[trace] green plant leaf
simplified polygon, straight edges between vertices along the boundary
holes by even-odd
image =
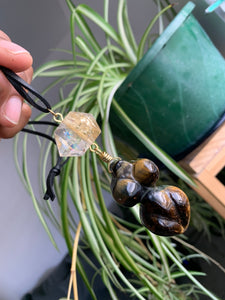
[[[163,245],[163,247],[165,251],[172,261],[178,266],[179,266],[180,270],[182,270],[191,281],[204,292],[204,294],[208,296],[210,299],[217,300],[221,300],[214,295],[208,290],[198,281],[194,278],[190,272],[184,268],[182,264],[174,257],[165,245]]]
[[[62,68],[68,67],[72,67],[74,66],[74,62],[69,60],[52,60],[54,61],[50,61],[42,65],[34,71],[33,79],[39,76],[42,76],[45,71],[51,69],[51,68],[64,67]]]
[[[165,166],[169,169],[175,174],[187,183],[193,186],[197,186],[196,185],[192,178],[167,154],[161,149],[144,134],[136,125],[127,115],[122,109],[116,101],[113,101],[113,107],[116,111],[120,118],[127,128],[132,131],[135,136],[140,140],[142,144],[162,162],[163,162]]]
[[[134,65],[136,64],[137,60],[136,54],[135,54],[131,44],[128,38],[127,33],[125,29],[124,18],[124,12],[126,5],[126,0],[120,0],[118,6],[117,20],[118,24],[118,29],[120,36],[120,40],[123,41],[123,46],[130,60],[133,64]],[[126,26],[128,24],[127,20],[126,22]]]
[[[143,57],[145,45],[146,45],[146,41],[149,36],[149,34],[152,29],[154,25],[161,15],[165,13],[166,11],[172,7],[171,3],[170,5],[169,5],[163,9],[159,11],[159,13],[153,18],[148,26],[145,31],[142,37],[138,47],[137,55],[137,59],[138,61]]]
[[[76,11],[81,14],[87,17],[95,23],[96,23],[98,27],[99,27],[116,42],[121,45],[121,41],[117,33],[113,27],[108,23],[104,20],[104,18],[91,8],[88,6],[84,4],[82,4],[77,7]]]

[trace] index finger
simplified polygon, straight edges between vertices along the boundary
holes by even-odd
[[[8,68],[13,70],[15,72],[21,72],[31,67],[33,61],[32,57],[28,51],[22,47],[10,41],[9,37],[4,33],[0,30],[0,65],[1,65]]]

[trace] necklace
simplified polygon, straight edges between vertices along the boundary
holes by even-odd
[[[138,204],[140,205],[140,217],[142,224],[152,232],[158,235],[169,236],[183,233],[187,229],[190,218],[190,206],[188,198],[182,190],[174,186],[156,186],[159,176],[159,170],[155,163],[148,159],[140,159],[130,162],[125,161],[118,157],[113,157],[109,154],[101,150],[95,141],[101,132],[100,128],[92,115],[88,113],[78,112],[69,112],[64,118],[61,113],[53,111],[49,102],[21,78],[12,71],[4,67],[0,67],[0,69],[17,91],[27,102],[40,111],[46,113],[52,113],[54,122],[40,122],[43,124],[50,124],[56,126],[54,134],[54,138],[42,133],[23,128],[23,131],[42,136],[51,140],[58,146],[59,156],[57,163],[50,171],[47,178],[47,190],[44,196],[45,201],[49,199],[54,200],[55,196],[53,189],[54,177],[59,175],[62,167],[67,162],[69,157],[78,156],[82,156],[88,150],[95,153],[100,159],[108,165],[108,170],[112,177],[111,184],[111,190],[113,197],[118,204],[128,208]],[[43,105],[38,104],[30,95],[31,94],[38,98]],[[38,122],[28,122],[33,124]]]

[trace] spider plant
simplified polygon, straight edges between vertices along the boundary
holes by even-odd
[[[95,293],[96,288],[94,278],[90,281],[81,263],[81,258],[89,263],[96,274],[100,274],[105,285],[112,299],[118,299],[116,294],[118,290],[126,295],[138,299],[198,299],[198,294],[205,294],[211,299],[218,299],[199,282],[194,276],[204,275],[200,272],[186,270],[182,263],[184,259],[202,256],[196,253],[185,256],[176,249],[176,244],[169,238],[157,236],[146,230],[140,223],[136,207],[130,210],[134,217],[131,221],[109,211],[105,199],[112,200],[109,193],[110,179],[106,165],[99,160],[94,153],[89,151],[82,157],[69,159],[55,183],[55,188],[57,201],[52,204],[39,198],[35,193],[29,177],[28,159],[29,143],[27,134],[23,134],[15,138],[15,158],[18,169],[26,187],[32,198],[36,211],[52,242],[57,247],[50,229],[52,223],[63,235],[70,254],[74,253],[73,263],[81,275],[93,299],[97,299]],[[51,85],[46,88],[45,93],[54,87],[59,89],[59,102],[53,106],[54,111],[60,111],[63,115],[70,111],[79,111],[91,113],[101,123],[102,133],[100,143],[104,150],[116,157],[118,152],[110,129],[109,116],[112,104],[117,113],[127,126],[146,147],[174,173],[188,183],[193,184],[191,180],[174,161],[161,150],[142,132],[113,99],[114,93],[134,66],[143,55],[147,45],[152,45],[151,29],[159,19],[162,26],[162,14],[173,7],[169,5],[164,5],[157,1],[160,11],[149,24],[139,44],[135,40],[128,17],[127,2],[123,0],[118,1],[117,17],[118,31],[109,24],[109,0],[104,0],[104,15],[102,16],[86,5],[75,6],[71,0],[66,0],[70,11],[71,51],[67,51],[69,59],[51,61],[42,66],[36,71],[35,76],[42,78],[49,77],[53,78]],[[50,160],[54,166],[57,160],[57,149],[52,142],[41,140],[35,137],[40,148],[40,185],[42,195],[46,189],[45,181]],[[105,43],[101,47],[91,29],[93,23],[98,26],[105,35]],[[85,248],[90,248],[98,262],[97,266],[91,261],[85,252]],[[189,283],[177,285],[176,281],[183,277],[189,278]],[[18,142],[22,139],[23,145],[23,152],[18,151]],[[41,120],[47,116],[42,114],[37,117],[36,122]],[[49,127],[48,134],[52,134],[53,129]],[[78,293],[74,291],[75,299],[78,299]],[[72,240],[76,237],[74,247]],[[78,248],[79,235],[81,240]]]

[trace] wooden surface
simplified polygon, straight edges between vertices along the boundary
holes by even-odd
[[[206,201],[225,219],[225,187],[223,183],[216,177],[219,172],[225,167],[225,124],[223,124],[203,143],[188,155],[181,161],[179,162],[182,167],[193,177],[197,185],[197,187],[193,189]]]

